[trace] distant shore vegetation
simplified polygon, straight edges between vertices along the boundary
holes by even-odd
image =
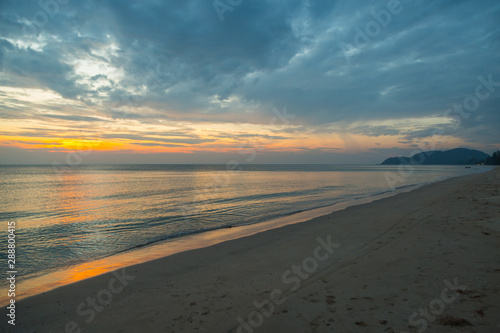
[[[489,165],[500,165],[500,151],[495,151],[492,155],[488,157],[484,160],[484,164]]]

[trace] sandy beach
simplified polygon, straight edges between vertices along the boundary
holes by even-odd
[[[287,226],[204,248],[180,253],[95,277],[16,302],[16,327],[8,325],[4,310],[0,329],[10,332],[423,332],[500,332],[500,292],[500,168],[489,172],[445,180],[396,196],[349,208],[305,222]]]

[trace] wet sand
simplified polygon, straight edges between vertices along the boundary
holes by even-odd
[[[359,206],[355,206],[304,222],[221,243],[205,248],[183,252],[88,279],[16,302],[16,327],[9,326],[4,312],[0,327],[11,332],[277,332],[494,332],[500,331],[500,194],[500,168],[490,172],[445,180],[413,191]]]

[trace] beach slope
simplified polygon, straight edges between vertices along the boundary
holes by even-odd
[[[7,325],[4,315],[0,326],[12,332],[351,332],[500,332],[500,168],[489,172],[445,180],[413,191],[363,205],[351,207],[307,222],[291,225],[197,250],[188,251],[102,275],[16,302],[16,328]]]

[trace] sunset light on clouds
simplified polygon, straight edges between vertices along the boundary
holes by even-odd
[[[380,1],[244,1],[230,10],[221,12],[212,1],[192,1],[171,2],[93,1],[30,1],[20,5],[15,0],[0,3],[0,158],[2,164],[62,162],[68,152],[83,151],[84,163],[222,163],[235,158],[244,163],[250,155],[257,154],[254,163],[378,163],[388,156],[409,154],[418,147],[429,146],[444,149],[462,146],[491,152],[498,148],[500,116],[499,24],[500,5],[496,1],[452,2],[401,1],[388,20],[388,3]]]

